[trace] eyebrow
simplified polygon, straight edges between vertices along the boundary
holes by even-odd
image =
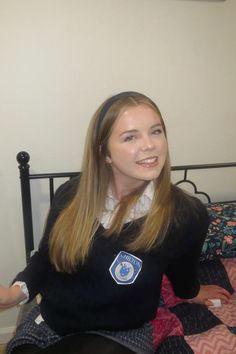
[[[136,129],[130,129],[132,130],[128,130],[121,133],[120,134],[119,136],[121,136],[125,134],[129,134],[136,133],[139,131]],[[157,123],[150,127],[150,130],[154,128],[161,127],[162,127],[162,124],[161,123]]]

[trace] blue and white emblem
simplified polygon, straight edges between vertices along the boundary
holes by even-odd
[[[136,279],[138,275],[142,268],[142,260],[136,257],[131,254],[124,251],[120,251],[111,265],[109,269],[111,275],[117,284],[126,285],[133,284]]]

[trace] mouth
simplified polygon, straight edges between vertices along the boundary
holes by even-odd
[[[136,162],[139,165],[146,167],[152,167],[157,165],[158,161],[158,157],[148,157],[150,158],[143,159]]]

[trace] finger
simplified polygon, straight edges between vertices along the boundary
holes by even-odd
[[[215,293],[215,298],[218,298],[224,301],[225,302],[230,302],[232,297],[230,293],[221,291]]]
[[[209,299],[207,300],[205,300],[205,305],[210,307],[213,306],[214,306],[213,301]]]
[[[213,285],[209,285],[211,286],[208,286],[204,289],[206,290],[208,294],[208,299],[209,297],[214,298],[212,297],[216,298],[218,297],[222,298],[227,301],[228,300],[231,298],[231,294],[225,289],[219,286]]]
[[[224,294],[229,297],[232,295],[224,288],[217,286],[216,290],[223,294]]]

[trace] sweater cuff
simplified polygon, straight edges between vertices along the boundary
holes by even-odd
[[[174,289],[174,292],[176,296],[182,299],[189,300],[193,299],[194,298],[198,295],[200,289],[200,285],[199,281],[196,281],[196,282],[191,288],[187,287],[183,290],[182,288],[177,290],[178,289]]]

